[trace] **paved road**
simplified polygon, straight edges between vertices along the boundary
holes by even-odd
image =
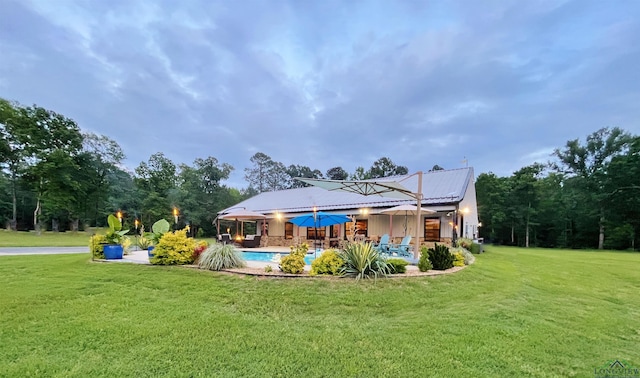
[[[49,254],[70,254],[85,253],[89,253],[89,249],[87,245],[83,247],[4,247],[0,248],[0,256],[7,255],[26,255]]]

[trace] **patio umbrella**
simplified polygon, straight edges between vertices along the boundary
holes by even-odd
[[[324,227],[337,224],[342,224],[351,221],[351,218],[346,215],[342,214],[331,214],[319,211],[314,213],[304,214],[291,219],[290,222],[300,227]]]
[[[262,219],[266,219],[266,215],[261,213],[252,211],[245,208],[237,208],[237,210],[230,210],[229,212],[221,214],[216,218],[221,219],[228,219],[236,221],[236,234],[238,234],[237,225],[237,221],[253,220]],[[219,224],[218,229],[219,231]]]
[[[400,215],[405,214],[404,236],[406,236],[407,228],[407,219],[408,215],[416,215],[417,211],[417,206],[411,205],[405,204],[407,205],[401,205],[379,211],[378,213],[383,214],[389,214],[390,218],[390,236],[392,236],[392,219],[393,215]],[[421,213],[435,213],[435,211],[424,208],[420,208]]]
[[[331,214],[323,212],[313,212],[296,217],[291,219],[290,222],[300,227],[314,227],[317,240],[317,228],[329,226],[337,224],[342,224],[351,221],[351,218],[346,215],[342,214]]]
[[[303,178],[297,177],[296,179],[311,185],[320,187],[330,191],[341,191],[355,193],[367,196],[370,195],[376,195],[386,197],[415,200],[417,208],[416,222],[414,258],[419,258],[419,237],[421,206],[423,195],[422,190],[423,172],[419,171],[414,174],[410,175],[399,181],[395,181],[387,179],[359,180],[328,180]],[[403,181],[417,174],[417,191],[413,192],[404,186],[400,181]]]

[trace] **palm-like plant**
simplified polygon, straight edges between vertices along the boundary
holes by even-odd
[[[372,247],[370,243],[350,243],[345,247],[341,253],[341,257],[344,259],[345,263],[343,270],[344,274],[358,279],[365,278],[376,278],[379,276],[384,276],[390,273],[389,267],[384,258]]]
[[[245,267],[246,264],[239,251],[232,244],[226,244],[214,243],[206,249],[199,257],[197,263],[200,268],[205,269],[218,271],[219,270]]]

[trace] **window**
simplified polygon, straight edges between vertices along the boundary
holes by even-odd
[[[361,235],[368,236],[368,220],[356,220],[355,232],[357,235]],[[348,223],[347,226],[346,231],[346,235],[347,237],[351,236],[352,232],[352,227],[353,223]]]
[[[340,238],[339,232],[341,228],[341,225],[333,225],[331,226],[330,227],[330,238]]]
[[[440,218],[425,218],[424,233],[425,237],[425,241],[440,241]]]
[[[285,225],[285,239],[293,239],[293,223],[289,222],[286,222]]]
[[[324,239],[326,234],[326,230],[325,227],[320,228],[308,227],[307,228],[307,239],[310,240],[320,240]]]

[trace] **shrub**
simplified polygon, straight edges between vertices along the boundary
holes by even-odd
[[[353,277],[357,279],[366,278],[376,278],[380,275],[384,276],[389,273],[389,266],[381,255],[372,247],[370,243],[352,243],[345,246],[344,250],[342,251],[341,256],[345,260],[345,265],[343,271],[345,275]]]
[[[407,267],[408,263],[406,260],[398,258],[392,258],[392,259],[385,260],[389,267],[389,270],[391,274],[399,274],[406,273],[406,265]]]
[[[180,230],[178,231],[165,233],[160,239],[153,252],[154,256],[151,258],[150,262],[155,265],[177,265],[190,264],[194,262],[193,254],[194,256],[195,243],[194,239],[186,237],[186,230]]]
[[[121,244],[123,248],[123,253],[125,254],[129,254],[132,243],[132,242],[129,236],[123,236],[121,240]]]
[[[303,273],[305,264],[304,257],[297,254],[289,254],[289,255],[282,257],[279,268],[282,272],[286,273],[295,274],[299,274]]]
[[[464,266],[465,264],[464,260],[464,256],[461,252],[457,251],[451,253],[453,257],[453,266],[458,266],[456,267]]]
[[[246,264],[241,255],[240,251],[233,246],[233,244],[229,244],[213,243],[201,254],[198,260],[198,266],[203,269],[213,270],[217,271],[217,270],[237,268],[245,267]]]
[[[467,265],[473,264],[475,261],[475,257],[472,253],[465,249],[464,248],[458,247],[459,248],[452,249],[451,252],[457,252],[462,254],[464,258],[464,264]]]
[[[267,273],[269,273],[273,271],[273,267],[272,269],[271,265],[267,265],[266,267],[265,265],[264,271]]]
[[[419,257],[418,267],[421,272],[426,272],[433,269],[433,266],[429,258],[429,255],[427,247],[422,247],[421,250],[420,259]]]
[[[483,250],[482,245],[481,245],[477,243],[472,243],[470,247],[469,251],[474,254],[479,254],[483,252]]]
[[[103,247],[107,242],[105,235],[96,234],[90,237],[90,241],[89,245],[91,254],[92,254],[93,258],[101,259],[105,259],[104,253],[103,251]]]
[[[139,248],[145,250],[147,250],[150,245],[151,247],[151,240],[143,235],[141,235],[137,237],[136,243]]]
[[[456,243],[457,245],[457,247],[461,247],[465,249],[470,250],[471,244],[473,244],[473,242],[471,239],[467,238],[458,238]]]
[[[321,256],[312,261],[310,275],[341,275],[343,266],[344,266],[345,262],[335,250],[330,249],[323,252]]]
[[[445,270],[453,267],[453,262],[454,258],[449,249],[446,245],[442,245],[435,244],[434,248],[429,248],[428,251],[429,259],[435,270]]]
[[[290,247],[290,254],[281,258],[279,267],[282,272],[286,273],[295,274],[299,274],[303,273],[305,264],[304,258],[308,251],[308,245],[305,243],[293,246]]]
[[[194,250],[193,261],[197,261],[199,257],[208,247],[209,246],[207,241],[202,240],[197,242],[196,243]]]

